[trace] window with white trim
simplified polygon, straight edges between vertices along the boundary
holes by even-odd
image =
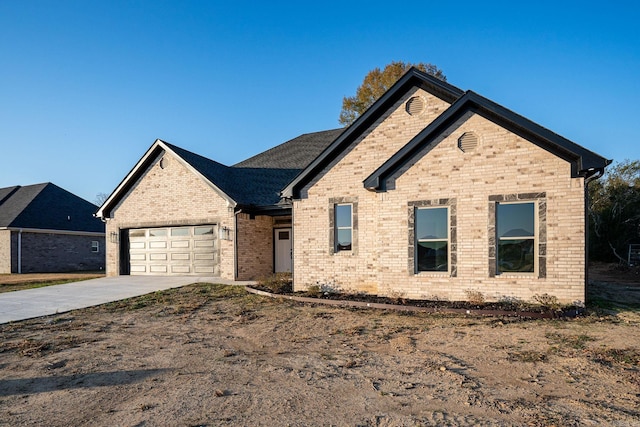
[[[91,244],[91,252],[95,253],[99,253],[99,241],[92,241]]]
[[[352,204],[336,204],[335,207],[335,252],[344,251],[351,251],[353,242],[353,208]]]
[[[534,202],[526,202],[506,203],[497,203],[496,210],[496,222],[497,244],[496,252],[497,266],[497,274],[506,273],[531,273],[535,272],[536,254],[536,206]]]
[[[415,209],[415,271],[445,272],[449,271],[449,209],[446,207],[424,207]]]

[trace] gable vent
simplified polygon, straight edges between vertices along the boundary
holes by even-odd
[[[465,132],[458,140],[458,148],[464,152],[468,152],[472,151],[476,148],[478,143],[478,139],[476,135],[472,132]]]
[[[425,106],[425,102],[423,98],[417,96],[409,99],[406,104],[406,112],[410,115],[417,115],[423,112]]]

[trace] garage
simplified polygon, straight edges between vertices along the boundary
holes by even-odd
[[[203,274],[219,276],[219,254],[216,229],[215,223],[207,225],[134,229],[129,229],[129,263],[131,275],[196,275]]]

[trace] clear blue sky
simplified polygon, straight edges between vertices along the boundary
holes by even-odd
[[[186,1],[0,0],[0,187],[52,182],[93,202],[99,192],[110,193],[157,137],[225,164],[232,164],[303,133],[336,128],[342,97],[352,95],[368,71],[394,60],[434,63],[442,69],[450,83],[465,90],[470,89],[606,157],[640,159],[639,117],[640,83],[640,10],[636,2],[554,1],[517,2],[443,1],[392,2],[280,2]]]

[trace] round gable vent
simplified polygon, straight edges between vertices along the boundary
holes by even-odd
[[[472,132],[465,132],[458,140],[458,147],[461,151],[465,152],[469,152],[474,150],[477,146],[478,142],[478,137]]]
[[[423,112],[425,107],[425,102],[423,98],[416,96],[409,99],[406,103],[406,112],[410,115],[417,115]]]

